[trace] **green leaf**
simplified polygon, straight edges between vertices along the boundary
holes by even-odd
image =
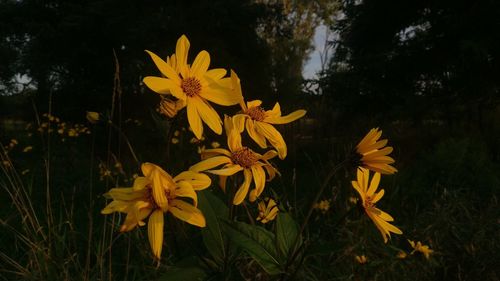
[[[239,222],[224,221],[224,229],[231,240],[243,250],[248,253],[251,257],[259,263],[266,272],[272,275],[282,273],[282,264],[280,261],[275,244],[275,235],[271,232],[262,227]]]
[[[302,242],[300,238],[297,242],[297,237],[299,233],[299,227],[297,223],[292,218],[289,213],[283,212],[279,212],[277,216],[276,225],[276,234],[278,247],[281,253],[285,258],[292,254],[295,249],[295,243],[298,242],[296,247],[299,247]]]
[[[205,217],[207,225],[201,230],[204,243],[211,255],[219,266],[222,266],[226,252],[223,234],[222,233],[220,223],[218,217],[224,218],[224,219],[228,217],[228,209],[223,202],[208,190],[202,190],[204,191],[198,192],[199,208],[203,213]]]

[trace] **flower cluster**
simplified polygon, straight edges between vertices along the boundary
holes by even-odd
[[[386,147],[387,140],[378,140],[381,136],[382,132],[377,129],[372,129],[360,142],[357,146],[357,152],[359,153],[361,165],[357,171],[357,180],[352,182],[352,186],[358,193],[361,199],[362,206],[368,216],[373,222],[381,234],[386,243],[391,233],[402,234],[401,230],[390,223],[394,220],[392,216],[374,206],[383,196],[385,192],[383,189],[377,192],[381,177],[381,173],[386,174],[394,174],[397,170],[389,165],[395,162],[393,158],[386,156],[393,151],[393,147]],[[370,182],[370,170],[375,172]]]
[[[156,258],[160,259],[163,242],[164,214],[168,212],[177,218],[199,227],[205,227],[205,218],[197,206],[197,191],[207,188],[211,185],[211,179],[204,172],[219,176],[219,184],[225,192],[227,179],[234,176],[233,182],[241,181],[232,200],[233,205],[239,205],[248,197],[250,202],[255,202],[263,192],[267,181],[271,181],[280,172],[268,161],[277,156],[283,160],[287,155],[287,146],[281,134],[273,125],[290,123],[306,115],[306,110],[298,110],[283,117],[280,106],[277,102],[271,110],[263,110],[261,101],[256,100],[245,103],[239,78],[232,69],[230,76],[226,78],[227,70],[219,68],[210,69],[210,54],[206,51],[199,52],[192,63],[188,62],[190,43],[183,34],[177,41],[175,52],[164,60],[152,52],[146,50],[162,76],[147,76],[142,80],[147,87],[162,97],[157,111],[170,118],[175,116],[185,109],[189,126],[195,137],[194,143],[198,144],[201,161],[173,178],[159,166],[149,163],[142,164],[143,176],[136,178],[132,187],[111,189],[105,196],[112,200],[102,211],[103,215],[115,212],[127,213],[120,231],[128,231],[145,224],[144,220],[148,218],[148,235],[151,247]],[[275,200],[261,200],[258,205],[259,214],[258,221],[265,223],[274,220],[279,210]],[[205,125],[216,134],[221,135],[224,131],[227,138],[227,148],[216,142],[209,143],[212,148],[207,149],[200,144],[205,139],[203,135]],[[242,111],[231,117],[224,114],[223,120],[212,104],[223,106],[240,105]],[[243,143],[242,134],[246,131],[249,136],[261,149],[267,149],[269,144],[274,148],[260,153]],[[93,123],[99,120],[99,115],[89,111],[87,118]],[[180,132],[176,131],[170,141],[174,144],[179,143]],[[107,170],[103,168],[101,173],[106,175]],[[242,179],[237,177],[238,173],[243,174]]]

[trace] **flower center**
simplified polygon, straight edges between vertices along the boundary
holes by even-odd
[[[366,196],[365,201],[364,203],[363,201],[364,208],[368,208],[374,206],[374,204],[372,202],[373,199],[372,196]]]
[[[247,114],[254,120],[259,121],[263,121],[265,118],[265,111],[259,106],[255,106],[257,107],[252,107],[247,109],[246,114]]]
[[[201,85],[200,81],[196,78],[192,77],[188,77],[188,78],[183,79],[181,83],[181,87],[183,91],[187,96],[192,97],[199,94],[201,91]]]
[[[244,147],[232,153],[231,158],[233,162],[243,167],[244,168],[248,168],[250,167],[257,162],[258,158],[257,157],[253,152],[253,151],[246,147]]]

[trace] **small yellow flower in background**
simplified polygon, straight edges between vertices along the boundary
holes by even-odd
[[[212,130],[217,134],[222,134],[222,122],[218,114],[208,102],[209,101],[220,105],[227,106],[233,105],[239,103],[239,97],[233,94],[230,88],[223,85],[226,84],[223,80],[229,78],[223,78],[227,72],[225,69],[214,69],[208,70],[210,63],[210,57],[208,52],[204,50],[199,53],[191,65],[187,63],[187,60],[190,44],[186,36],[182,35],[177,42],[175,55],[171,56],[166,62],[150,51],[146,51],[150,56],[164,77],[157,77],[149,76],[144,78],[143,81],[148,88],[159,94],[165,95],[169,94],[182,101],[187,108],[187,113],[188,121],[196,137],[200,139],[203,133],[203,121]]]
[[[79,135],[77,131],[75,129],[71,128],[70,130],[69,128],[68,135],[70,137],[77,137]]]
[[[224,123],[227,137],[229,150],[220,148],[206,149],[202,152],[202,161],[192,166],[190,170],[198,172],[204,171],[221,176],[220,186],[225,190],[225,183],[228,176],[232,176],[238,172],[243,171],[244,177],[244,181],[237,191],[233,199],[233,204],[237,205],[241,204],[249,192],[249,188],[252,181],[255,183],[255,188],[250,191],[249,198],[253,203],[264,190],[266,179],[266,171],[268,175],[267,181],[272,180],[278,171],[267,161],[277,156],[277,152],[273,150],[268,151],[263,156],[242,145],[240,132],[234,126],[233,120],[226,115]],[[223,165],[222,169],[210,170],[214,168]]]
[[[259,202],[258,205],[259,214],[257,218],[257,221],[259,221],[264,224],[275,219],[279,211],[279,208],[275,200],[271,198],[265,198],[265,199]]]
[[[377,191],[380,181],[380,173],[375,173],[370,183],[369,181],[370,175],[370,171],[367,169],[359,167],[357,171],[357,181],[351,181],[353,187],[359,194],[362,200],[362,203],[366,213],[374,223],[380,232],[383,238],[385,243],[387,242],[391,232],[397,234],[403,234],[400,229],[389,223],[395,220],[389,214],[384,212],[376,207],[375,204],[383,197],[384,193],[383,189],[378,192]]]
[[[141,168],[145,177],[137,177],[134,182],[133,186],[129,188],[114,188],[104,195],[114,200],[101,211],[102,214],[110,214],[114,212],[126,213],[127,215],[120,229],[121,232],[131,231],[138,226],[146,225],[143,221],[149,216],[148,225],[148,237],[153,253],[157,259],[160,259],[163,243],[164,213],[169,212],[176,217],[195,226],[205,227],[206,223],[205,219],[200,210],[196,207],[198,202],[195,190],[201,190],[207,188],[211,183],[210,178],[206,175],[189,171],[183,172],[173,178],[159,166],[149,163],[144,163]],[[185,198],[191,199],[192,204],[180,199]]]
[[[394,174],[398,170],[389,164],[395,163],[394,159],[388,156],[393,150],[393,148],[385,145],[388,143],[387,139],[379,140],[383,132],[377,128],[375,128],[370,130],[368,134],[360,141],[356,148],[357,153],[359,153],[361,157],[361,166],[370,170],[384,174]]]
[[[64,133],[64,129],[59,129],[56,131],[60,134],[63,134]]]
[[[4,160],[3,159],[2,164],[6,167],[10,166],[10,162],[6,160]]]
[[[233,118],[236,126],[241,133],[245,128],[251,138],[262,148],[266,148],[267,144],[266,139],[277,151],[280,159],[284,159],[287,154],[287,146],[280,132],[274,128],[273,124],[286,124],[294,121],[302,117],[306,114],[306,110],[297,110],[285,116],[281,116],[281,111],[279,103],[276,103],[272,110],[265,111],[261,106],[262,102],[259,100],[250,101],[245,104],[242,99],[240,103],[242,110],[242,114],[236,114]],[[242,98],[240,82],[238,77],[234,71],[231,71],[231,78],[233,90]]]
[[[178,144],[179,143],[179,139],[178,139],[174,137],[174,138],[171,139],[172,144]]]
[[[93,124],[97,123],[100,119],[100,117],[99,113],[90,111],[87,111],[86,116],[87,120],[91,123]]]
[[[211,143],[211,147],[213,148],[217,148],[220,147],[220,143],[219,143],[215,141]]]
[[[323,214],[327,212],[330,208],[330,200],[322,200],[319,202],[314,204],[313,207],[313,208],[318,210],[322,212]]]
[[[396,256],[397,256],[397,258],[401,259],[405,259],[407,257],[407,253],[403,251],[399,251]]]
[[[419,252],[423,254],[427,260],[428,259],[429,259],[431,254],[434,252],[433,250],[429,248],[429,246],[423,244],[419,241],[415,242],[411,240],[408,240],[408,241],[413,249],[413,251],[409,254],[414,254],[415,252]]]
[[[350,197],[349,198],[349,202],[353,204],[357,204],[358,200],[358,198],[352,196]]]
[[[11,142],[10,143],[14,145],[17,145],[18,143],[19,142],[15,139],[11,139]]]
[[[368,261],[367,257],[365,255],[361,255],[361,256],[356,255],[355,257],[355,261],[359,263],[360,264],[366,264]]]
[[[26,169],[21,172],[22,175],[27,175],[25,174],[29,173],[30,170],[28,169]]]
[[[25,153],[30,151],[34,148],[32,146],[28,146],[24,148],[23,151]]]
[[[177,131],[174,131],[174,136],[177,137],[180,135],[180,131],[179,130],[175,130]]]

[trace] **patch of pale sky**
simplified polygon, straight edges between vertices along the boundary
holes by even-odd
[[[304,63],[303,72],[302,72],[304,79],[313,79],[317,77],[317,73],[321,70],[322,64],[321,57],[325,47],[325,41],[329,39],[328,37],[327,26],[323,25],[319,25],[315,30],[315,34],[313,40],[313,50],[310,54],[308,58]]]

